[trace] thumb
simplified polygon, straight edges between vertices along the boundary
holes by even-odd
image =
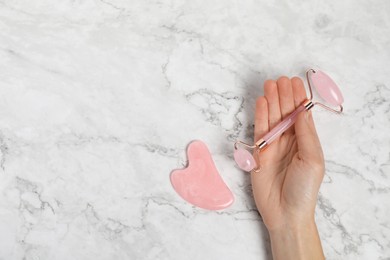
[[[321,146],[315,127],[311,111],[305,111],[300,113],[295,124],[295,132],[297,141],[298,149],[298,154],[299,158],[305,161],[311,162],[318,163],[322,164],[324,159],[323,158],[323,154]]]

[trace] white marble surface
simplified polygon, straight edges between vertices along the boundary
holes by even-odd
[[[327,170],[319,199],[316,215],[325,253],[328,259],[390,259],[390,137],[390,2],[386,0],[372,1],[246,1],[166,1],[74,0],[56,1],[0,0],[0,259],[270,259],[269,237],[254,206],[248,176],[237,169],[232,159],[232,141],[239,137],[250,141],[255,97],[262,94],[261,86],[264,80],[285,74],[302,76],[305,69],[312,67],[324,69],[339,83],[345,95],[345,114],[339,117],[317,109],[314,114],[325,154]],[[235,195],[235,203],[227,210],[212,212],[199,209],[185,203],[173,190],[169,181],[170,170],[186,165],[185,147],[192,139],[200,139],[206,142],[224,179]]]

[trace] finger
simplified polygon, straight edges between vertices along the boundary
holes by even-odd
[[[293,77],[291,80],[294,99],[294,103],[295,107],[297,107],[302,104],[303,101],[307,99],[306,93],[303,82],[299,77]]]
[[[257,100],[256,105],[256,118],[255,129],[256,141],[271,128],[270,124],[274,125],[278,123],[281,119],[278,94],[276,82],[271,80],[267,80],[264,84],[264,92],[265,96]],[[251,180],[254,197],[257,205],[259,206],[264,205],[266,199],[267,199],[270,192],[272,181],[274,175],[268,174],[264,174],[254,173],[252,170],[251,175]],[[257,163],[259,163],[257,151],[255,151],[255,158]],[[264,168],[264,165],[260,166]],[[263,119],[267,119],[266,121]]]
[[[323,160],[322,150],[312,117],[310,110],[309,112],[304,112],[299,115],[295,124],[295,130],[298,146],[298,153],[301,159],[309,160],[314,161]],[[291,79],[292,83],[292,87],[294,96],[294,102],[296,107],[302,104],[303,101],[307,99],[306,93],[303,82],[299,77],[295,77]]]
[[[270,120],[269,118],[270,114],[269,107],[275,108],[279,108],[278,102],[277,89],[276,82],[269,80],[264,83],[264,92],[268,97],[274,104],[270,106],[268,102],[267,97],[262,97],[258,98],[256,103],[255,124],[255,141],[258,141],[262,136],[268,132],[270,128],[269,125]],[[273,175],[269,174],[265,174],[255,173],[252,170],[251,175],[251,181],[255,200],[257,205],[263,205],[268,196],[271,186]],[[259,162],[258,151],[254,150],[254,156],[257,164],[263,164],[263,162]],[[280,121],[280,114],[279,109],[277,109],[276,112],[279,116],[273,118],[274,122]],[[264,165],[260,166],[264,168]]]
[[[311,111],[304,112],[300,113],[295,124],[295,132],[297,141],[298,149],[298,153],[299,159],[303,160],[309,163],[316,163],[323,164],[323,154],[320,142],[317,134],[312,116]]]
[[[281,114],[279,105],[279,101],[277,85],[275,81],[271,80],[267,80],[264,84],[264,91],[265,97],[267,101],[268,107],[268,114],[269,128],[272,129],[277,123],[281,121]]]
[[[256,102],[255,119],[254,141],[256,142],[258,140],[269,131],[268,122],[268,106],[266,98],[262,96],[258,98]]]
[[[292,86],[291,82],[289,78],[285,76],[281,76],[277,81],[279,99],[279,103],[282,119],[286,117],[291,113],[295,110],[294,100]],[[293,127],[292,127],[285,131],[286,134],[295,132]]]
[[[280,109],[282,119],[290,114],[295,109],[293,93],[292,86],[291,82],[289,78],[285,76],[281,76],[277,81],[279,99]]]

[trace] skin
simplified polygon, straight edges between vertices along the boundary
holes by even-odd
[[[314,217],[314,213],[319,189],[324,176],[324,160],[321,146],[310,111],[299,113],[296,123],[281,136],[260,153],[261,172],[251,172],[253,192],[256,205],[270,234],[273,259],[324,259],[323,252]],[[259,97],[256,102],[255,123],[255,142],[259,139],[293,111],[307,98],[302,80],[297,77],[290,79],[284,76],[275,81],[267,80],[264,84],[264,96]]]

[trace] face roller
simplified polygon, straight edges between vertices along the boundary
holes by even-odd
[[[326,109],[335,113],[340,114],[343,110],[342,104],[344,100],[340,90],[332,79],[322,71],[310,69],[306,73],[306,77],[310,92],[310,97],[306,100],[281,122],[261,138],[253,145],[238,141],[234,145],[234,158],[238,166],[243,170],[249,172],[253,170],[256,172],[260,171],[261,167],[257,165],[255,160],[251,153],[247,150],[252,148],[259,158],[259,153],[281,135],[296,122],[297,116],[300,112],[310,110],[314,105],[318,105]],[[313,96],[311,83],[311,81],[320,97],[328,103],[334,106],[338,106],[337,110],[321,103],[312,101]],[[248,149],[239,148],[241,146]]]

